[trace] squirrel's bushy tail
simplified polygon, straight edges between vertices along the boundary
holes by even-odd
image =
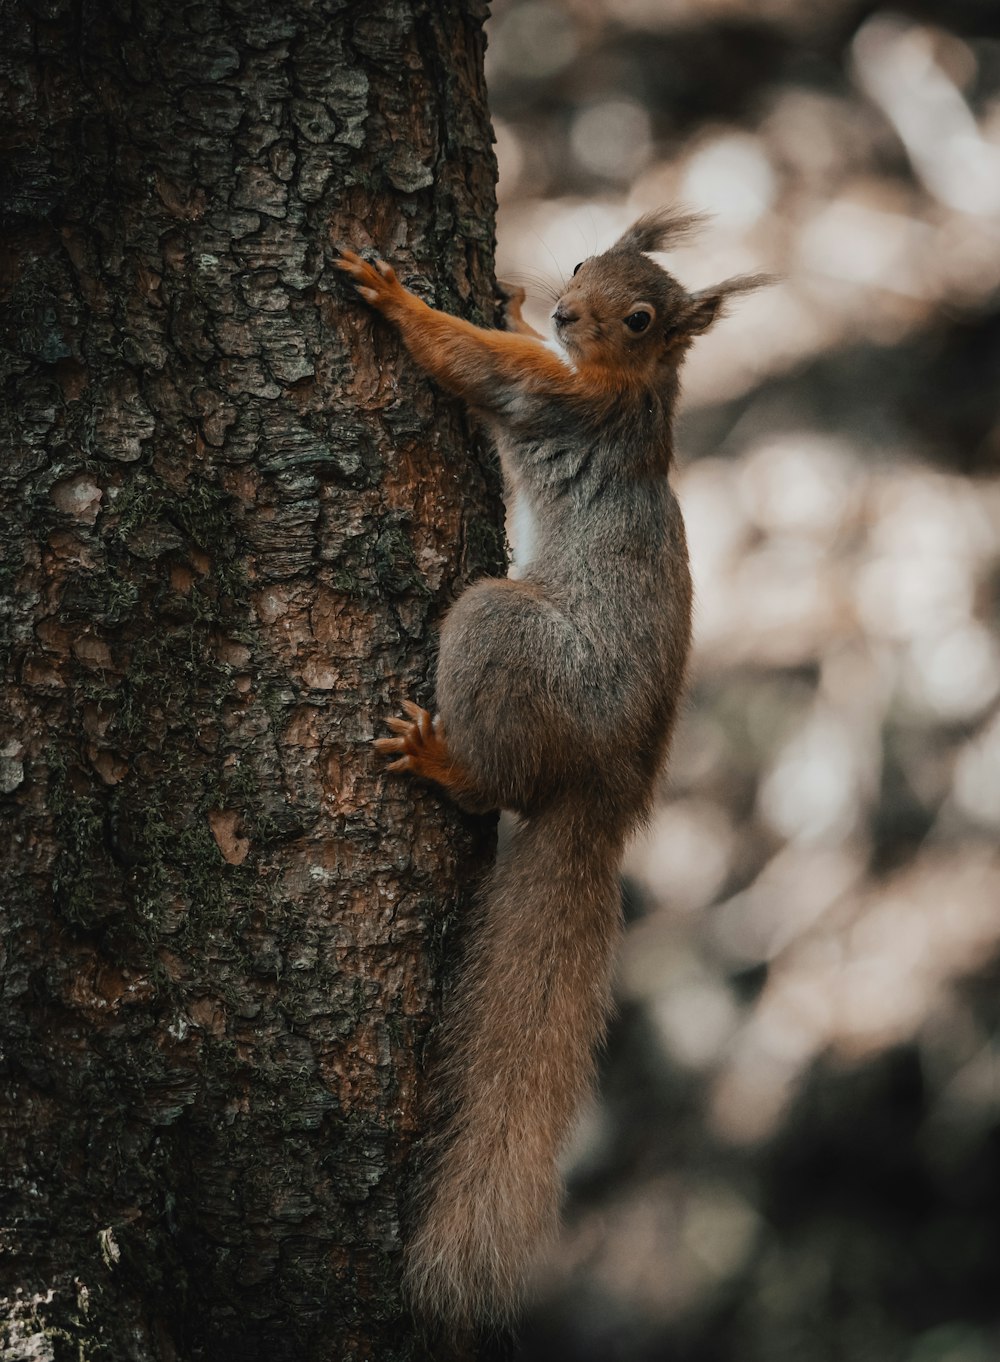
[[[603,1036],[609,1007],[611,959],[619,931],[620,901],[617,874],[622,838],[616,829],[579,805],[558,804],[515,826],[484,890],[483,914],[474,931],[444,1020],[435,1090],[437,1131],[426,1176],[420,1185],[415,1228],[406,1250],[406,1282],[416,1310],[455,1331],[511,1316],[516,1311],[530,1267],[557,1229],[561,1186],[556,1163],[594,1074],[594,1051]]]

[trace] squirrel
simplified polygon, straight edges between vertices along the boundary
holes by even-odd
[[[700,216],[660,210],[641,217],[608,250],[577,264],[552,313],[554,345],[521,318],[522,290],[508,289],[507,330],[484,329],[432,308],[401,285],[390,265],[339,247],[335,262],[364,300],[396,328],[417,365],[486,421],[499,450],[506,493],[533,531],[518,577],[478,580],[459,596],[442,622],[436,680],[437,717],[409,701],[375,746],[395,771],[434,782],[467,811],[512,811],[516,821],[482,893],[482,906],[442,1023],[437,1127],[405,1255],[405,1281],[415,1310],[458,1333],[514,1318],[533,1270],[557,1230],[562,1183],[556,1165],[590,1086],[609,1011],[611,966],[620,930],[619,864],[626,839],[647,817],[677,715],[691,636],[692,588],[682,515],[668,479],[679,368],[690,343],[716,320],[730,298],[767,282],[763,276],[741,276],[692,294],[648,256],[688,237]]]

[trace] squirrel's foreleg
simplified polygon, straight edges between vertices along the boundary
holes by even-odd
[[[351,251],[341,248],[334,267],[349,276],[361,297],[397,327],[409,351],[425,371],[446,388],[483,410],[500,409],[520,392],[531,391],[569,392],[574,386],[574,372],[532,335],[483,328],[430,307],[400,284],[391,266],[380,259],[373,265]]]

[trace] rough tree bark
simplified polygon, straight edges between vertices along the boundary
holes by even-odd
[[[11,171],[3,206],[2,606],[8,631],[0,759],[4,878],[0,948],[2,1219],[0,1356],[10,1359],[401,1359],[421,1356],[398,1295],[399,1222],[442,936],[470,889],[492,830],[380,771],[369,741],[406,695],[428,700],[433,624],[466,581],[499,565],[498,497],[488,458],[456,407],[431,390],[329,270],[327,237],[380,246],[440,305],[476,317],[492,310],[493,161],[482,74],[484,6],[476,0],[202,0],[15,0],[0,11],[0,82],[9,107],[0,124]]]

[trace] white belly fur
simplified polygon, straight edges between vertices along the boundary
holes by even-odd
[[[534,554],[536,539],[536,523],[533,509],[524,493],[511,490],[507,504],[507,536],[511,546],[511,559],[507,577],[514,579],[520,578],[529,568]]]

